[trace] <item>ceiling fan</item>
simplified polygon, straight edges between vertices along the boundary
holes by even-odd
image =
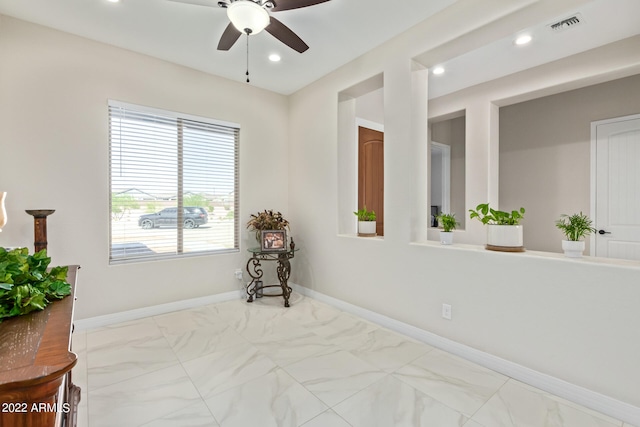
[[[307,7],[326,2],[331,0],[225,0],[217,2],[217,6],[227,9],[227,15],[231,21],[224,31],[216,49],[226,51],[233,46],[242,34],[253,35],[265,30],[283,43],[300,53],[305,52],[309,47],[305,42],[283,23],[269,14],[269,12],[276,12]],[[211,7],[216,5],[213,1],[205,0],[172,0],[172,1]]]

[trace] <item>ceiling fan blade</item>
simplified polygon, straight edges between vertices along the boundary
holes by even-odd
[[[219,3],[215,0],[168,0],[170,1],[180,3],[196,5],[210,7],[217,7]]]
[[[330,0],[272,0],[275,6],[269,10],[274,11],[281,11],[294,9],[307,7],[322,3],[329,1]]]
[[[290,29],[276,18],[270,17],[270,24],[264,29],[283,43],[300,53],[302,53],[310,47]]]
[[[232,23],[229,23],[222,35],[218,45],[216,49],[226,51],[230,49],[240,37],[242,33],[236,29]]]

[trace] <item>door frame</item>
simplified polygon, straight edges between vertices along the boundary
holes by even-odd
[[[448,145],[433,141],[431,141],[429,146],[432,154],[434,150],[440,152],[441,156],[441,179],[442,213],[450,213],[450,195],[451,175],[450,170],[451,166],[451,147]],[[430,185],[432,185],[431,174],[429,178]],[[433,162],[433,156],[431,155],[431,162]],[[429,171],[433,168],[429,165]],[[428,203],[432,204],[431,199]]]
[[[615,117],[591,122],[591,136],[590,159],[590,209],[591,213],[590,216],[593,221],[594,227],[597,223],[597,197],[596,193],[597,185],[597,126],[626,121],[640,119],[640,114],[634,114],[634,115]],[[596,243],[597,233],[592,233],[590,236],[590,245],[589,256],[596,256]]]
[[[356,117],[355,122],[354,133],[355,137],[354,138],[355,142],[354,147],[354,155],[355,159],[354,170],[359,172],[359,137],[358,128],[362,127],[374,130],[380,132],[384,133],[384,125],[379,123],[368,120],[362,118]],[[354,184],[356,191],[356,196],[353,201],[353,211],[358,211],[358,195],[359,179],[359,175],[356,171]],[[357,224],[357,217],[356,219],[356,226]]]

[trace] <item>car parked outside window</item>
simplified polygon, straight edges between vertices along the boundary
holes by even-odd
[[[178,218],[178,209],[175,207],[170,207],[155,213],[142,215],[139,217],[138,224],[142,229],[149,229],[161,227],[176,227]],[[208,222],[208,214],[205,208],[199,207],[183,207],[183,227],[189,229],[195,228]]]

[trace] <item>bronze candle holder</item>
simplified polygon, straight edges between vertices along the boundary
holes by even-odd
[[[47,217],[55,212],[55,210],[39,209],[41,210],[26,210],[24,211],[34,217],[34,235],[35,237],[34,242],[35,252],[38,252],[43,249],[47,249]]]

